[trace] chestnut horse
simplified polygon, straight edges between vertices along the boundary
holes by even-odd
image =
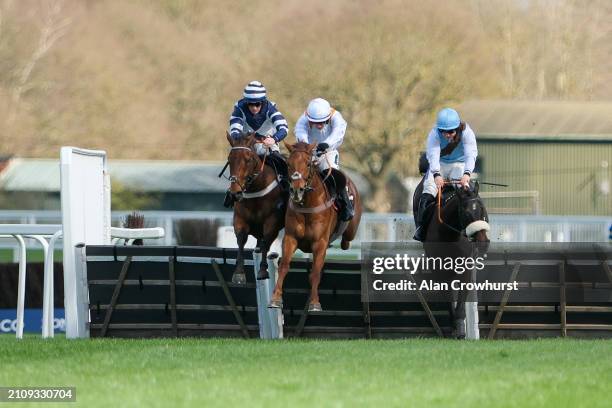
[[[273,308],[282,308],[282,293],[283,283],[288,271],[292,256],[298,248],[304,252],[313,254],[313,262],[309,278],[311,287],[308,311],[322,311],[319,300],[318,289],[327,249],[333,238],[342,234],[341,248],[347,250],[357,233],[362,211],[360,198],[357,189],[351,180],[346,175],[346,184],[349,189],[349,195],[353,195],[354,216],[350,221],[341,223],[338,218],[338,212],[334,207],[335,197],[331,194],[318,170],[313,153],[316,144],[299,143],[292,145],[285,144],[289,151],[288,166],[291,180],[290,195],[285,221],[285,233],[282,245],[282,258],[280,263],[278,279],[269,306]],[[325,177],[331,176],[331,168]],[[342,233],[337,227],[345,228]]]
[[[236,268],[232,277],[232,282],[242,284],[246,283],[243,252],[249,235],[254,236],[257,240],[257,247],[261,249],[262,257],[258,272],[257,279],[268,279],[267,253],[271,245],[284,225],[285,217],[286,199],[283,195],[275,172],[273,168],[265,164],[265,156],[263,161],[253,149],[257,141],[254,133],[245,135],[239,139],[234,139],[227,133],[227,139],[231,146],[228,158],[230,173],[230,193],[235,200],[234,207],[233,225],[238,245],[238,253],[236,263]]]

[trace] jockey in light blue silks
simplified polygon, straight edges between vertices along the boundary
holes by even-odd
[[[236,102],[229,121],[229,133],[233,138],[238,139],[245,133],[254,132],[259,143],[255,144],[255,151],[260,156],[264,156],[267,149],[275,165],[280,167],[280,182],[282,190],[288,190],[288,183],[285,177],[286,173],[286,161],[280,154],[278,143],[288,135],[288,123],[273,101],[268,101],[266,89],[260,81],[252,81],[244,87],[243,98]],[[232,207],[233,201],[228,192],[223,206]]]
[[[456,111],[450,108],[445,108],[438,112],[436,126],[430,130],[427,140],[427,149],[426,154],[429,164],[429,168],[426,174],[422,194],[419,201],[418,212],[415,218],[417,228],[413,239],[422,242],[424,235],[424,225],[427,206],[433,203],[438,192],[438,188],[442,188],[445,180],[459,180],[463,188],[469,188],[470,178],[475,166],[475,162],[478,154],[475,135],[472,129],[465,122],[461,122],[459,115]],[[452,143],[457,145],[450,153],[441,157],[441,151]]]
[[[317,143],[316,152],[319,172],[324,172],[331,168],[339,172],[339,156],[338,149],[343,141],[347,126],[347,122],[339,112],[332,108],[330,104],[327,100],[321,98],[317,98],[310,101],[306,110],[297,121],[295,128],[295,134],[298,142],[311,143]],[[353,218],[354,214],[354,210],[348,195],[347,187],[344,186],[337,191],[341,205],[339,217],[341,221],[347,221]]]

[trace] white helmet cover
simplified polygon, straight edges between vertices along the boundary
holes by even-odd
[[[311,122],[319,123],[327,121],[331,117],[332,111],[330,103],[326,100],[321,98],[317,98],[310,101],[307,108],[306,113],[307,119]]]

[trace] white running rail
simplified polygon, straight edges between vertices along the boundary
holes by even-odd
[[[137,229],[111,228],[110,196],[110,179],[106,164],[106,155],[105,151],[81,149],[74,147],[62,147],[60,154],[61,213],[63,224],[0,224],[0,236],[13,236],[19,242],[19,274],[16,337],[20,339],[23,335],[26,274],[26,250],[24,237],[36,239],[43,247],[44,257],[44,276],[42,338],[53,337],[53,322],[54,306],[53,263],[55,243],[59,239],[63,239],[64,299],[67,338],[89,337],[89,320],[87,278],[78,274],[82,269],[75,266],[75,247],[80,244],[93,245],[111,245],[111,238],[127,240],[162,238],[165,230],[161,227]]]

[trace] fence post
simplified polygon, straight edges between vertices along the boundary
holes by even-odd
[[[260,338],[265,339],[270,338],[269,321],[269,317],[267,311],[267,303],[269,296],[267,296],[267,284],[265,280],[257,280],[257,275],[262,255],[259,248],[255,248],[253,252],[253,268],[256,290],[257,304],[259,328],[259,334]]]
[[[267,307],[276,284],[279,258],[279,253],[273,252],[267,256],[269,278],[267,281],[268,289],[267,294],[266,305],[265,306],[267,310],[270,327],[271,339],[283,339],[283,328],[284,318],[282,313],[282,309],[268,308]]]
[[[466,318],[465,322],[466,324],[466,339],[478,340],[480,338],[479,333],[479,319],[478,310],[477,293],[474,289],[468,296],[474,296],[474,301],[466,302],[465,306]],[[472,269],[474,270],[468,272],[471,276],[470,282],[476,282],[476,269]]]

